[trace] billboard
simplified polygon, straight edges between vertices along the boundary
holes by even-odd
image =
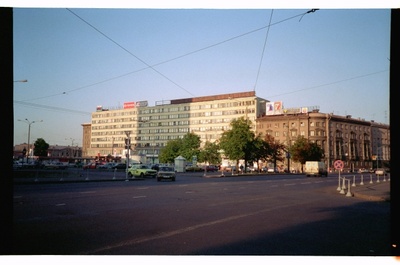
[[[266,115],[278,115],[283,114],[283,105],[282,101],[278,101],[274,102],[267,102],[266,105]]]
[[[136,102],[125,102],[123,106],[124,109],[126,109],[138,107],[146,107],[148,106],[148,102],[146,101],[140,101]]]
[[[124,109],[135,108],[135,102],[124,102],[123,107]]]

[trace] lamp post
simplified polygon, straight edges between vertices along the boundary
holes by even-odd
[[[71,138],[67,139],[66,137],[65,140],[71,140],[71,146],[69,154],[69,157],[73,157],[74,155],[74,143],[75,139]]]
[[[30,132],[31,126],[33,123],[42,122],[43,122],[43,120],[37,121],[30,121],[26,118],[27,119],[23,120],[18,119],[18,121],[24,122],[28,124],[28,135],[27,154],[26,152],[27,157],[26,160],[28,164],[29,161],[30,145]]]
[[[131,131],[125,131],[126,136],[127,136],[125,144],[126,144],[126,152],[127,150],[126,155],[126,181],[129,181],[128,178],[129,159],[129,155],[131,147],[131,136],[130,138]]]

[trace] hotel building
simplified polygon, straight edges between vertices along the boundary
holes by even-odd
[[[83,124],[83,156],[91,157],[112,155],[126,158],[125,140],[130,137],[131,144],[130,157],[144,163],[158,163],[158,156],[160,149],[164,147],[168,141],[181,138],[191,131],[200,137],[203,145],[207,140],[213,142],[218,139],[224,131],[230,129],[230,122],[234,119],[245,117],[252,121],[254,131],[257,118],[265,114],[267,100],[256,96],[254,91],[245,92],[162,101],[156,102],[155,106],[149,106],[147,101],[135,102],[126,102],[123,106],[112,109],[100,106],[93,112],[90,124]]]

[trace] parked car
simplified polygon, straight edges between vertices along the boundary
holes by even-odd
[[[204,171],[204,168],[202,167],[191,165],[187,165],[185,168],[186,171],[189,172],[199,172]]]
[[[206,167],[205,165],[205,170],[208,172],[215,172],[219,170],[217,166],[213,165],[207,165]]]
[[[375,174],[378,176],[384,176],[386,173],[384,168],[378,168],[375,170]]]
[[[116,170],[121,169],[126,169],[127,165],[126,167],[126,163],[119,163],[115,164],[112,168],[113,169],[118,169]]]
[[[89,169],[96,169],[98,164],[96,162],[92,162],[87,164],[82,166],[82,167],[84,170]]]
[[[114,168],[112,167],[117,164],[114,162],[108,162],[104,164],[102,164],[97,166],[98,169],[106,170],[110,170]]]
[[[157,174],[157,181],[161,181],[163,179],[170,179],[171,181],[175,181],[176,179],[176,175],[174,167],[170,166],[160,166],[158,171]]]
[[[156,177],[157,173],[157,170],[151,169],[149,166],[141,164],[139,165],[133,165],[132,167],[128,168],[128,175],[131,177],[141,177],[143,178],[147,176]]]
[[[13,169],[19,169],[23,167],[23,164],[21,162],[17,161],[13,161]]]
[[[279,173],[279,170],[277,168],[271,167],[267,169],[267,172],[270,173]]]
[[[55,162],[53,163],[49,163],[44,165],[44,168],[47,169],[65,169],[69,166],[61,162]]]

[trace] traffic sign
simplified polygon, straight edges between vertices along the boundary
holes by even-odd
[[[334,168],[337,169],[343,169],[344,165],[343,161],[341,160],[336,160],[334,163]]]

